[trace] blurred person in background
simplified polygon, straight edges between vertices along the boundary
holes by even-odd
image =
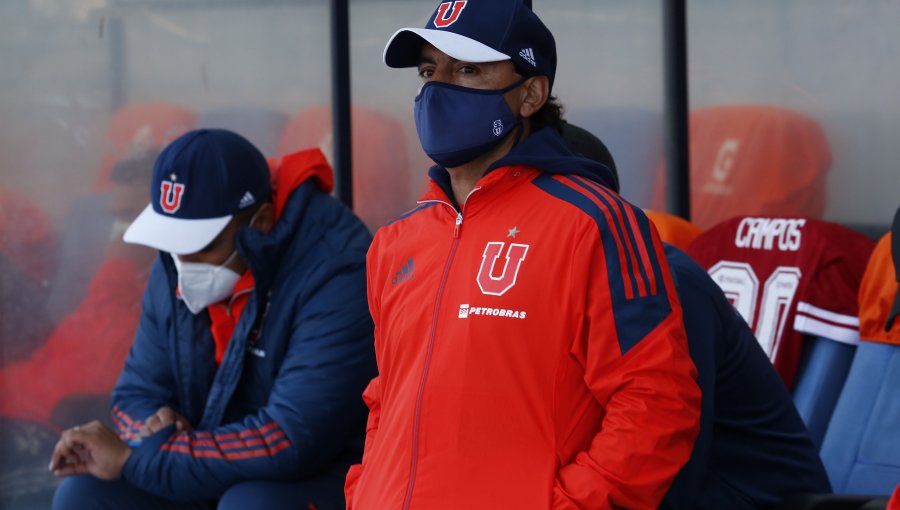
[[[47,424],[53,423],[63,426],[79,423],[92,416],[98,405],[102,408],[121,370],[138,322],[141,297],[155,252],[145,247],[122,242],[120,229],[105,245],[105,253],[82,301],[53,331],[44,345],[27,359],[0,369],[0,386],[13,389],[0,403],[0,415]],[[147,190],[157,153],[151,152],[120,161],[111,174],[111,186],[108,205],[115,224],[127,225],[137,217],[147,200]],[[87,400],[60,410],[56,420],[50,420],[57,406],[66,399],[78,396],[93,396],[97,401],[97,405],[86,408]]]
[[[363,394],[370,410],[364,459],[347,474],[346,494],[351,510],[480,508],[495,509],[656,508],[690,454],[699,423],[700,399],[673,283],[659,239],[642,211],[614,195],[609,168],[569,151],[561,137],[561,106],[550,96],[556,69],[556,48],[551,32],[521,0],[471,0],[440,2],[425,27],[398,30],[385,48],[384,61],[390,67],[416,67],[423,84],[415,101],[416,125],[423,149],[437,165],[430,170],[431,183],[419,207],[378,231],[368,256],[369,305],[375,322],[379,373]]]
[[[26,362],[33,353],[40,350],[53,328],[46,309],[48,282],[55,270],[57,238],[43,210],[23,194],[8,188],[0,188],[0,373]],[[0,418],[0,509],[47,508],[55,482],[45,474],[46,456],[51,452],[55,434],[50,427],[29,421],[14,419],[4,415]],[[0,377],[0,405],[5,405],[16,398],[18,392],[27,381],[17,380],[12,384]]]
[[[709,275],[676,245],[687,244],[699,228],[669,215],[647,213],[650,218],[672,223],[661,235],[680,301],[691,355],[698,372],[697,380],[702,391],[701,426],[689,462],[682,468],[660,506],[664,509],[752,509],[771,507],[789,495],[804,493],[827,493],[831,490],[824,466],[789,393],[750,329]],[[616,172],[616,164],[603,142],[589,132],[575,125],[566,124],[562,135],[572,151],[593,159]]]
[[[262,154],[244,138],[230,131],[210,129],[190,131],[170,144],[157,159],[150,188],[152,201],[125,232],[125,241],[160,249],[146,287],[138,330],[113,394],[113,416],[118,434],[98,421],[64,430],[52,457],[50,470],[64,479],[56,493],[53,508],[239,508],[344,508],[343,483],[348,466],[360,459],[365,423],[365,407],[359,396],[375,370],[371,320],[365,306],[365,253],[371,238],[364,225],[349,210],[330,196],[333,180],[331,169],[318,149],[298,152],[277,160],[271,172]]]
[[[831,486],[818,452],[793,402],[791,395],[750,329],[709,275],[683,251],[668,244],[666,252],[681,303],[692,358],[698,370],[698,382],[703,393],[700,432],[688,463],[679,473],[660,508],[718,510],[723,508],[750,510],[772,507],[788,496],[803,493],[831,493]]]
[[[110,118],[103,137],[102,158],[94,180],[91,192],[77,197],[65,216],[60,233],[60,262],[51,282],[47,308],[53,321],[59,322],[69,315],[84,299],[89,285],[102,263],[109,245],[121,241],[121,235],[133,217],[116,217],[113,207],[121,207],[110,203],[113,198],[111,191],[118,186],[115,176],[117,165],[124,160],[133,160],[150,153],[157,153],[167,144],[196,125],[197,117],[190,109],[176,104],[164,102],[136,102],[121,106]],[[143,204],[146,200],[146,187],[141,192],[143,197],[136,203]]]
[[[155,252],[145,247],[123,243],[120,230],[104,246],[105,252],[80,304],[36,345],[40,346],[27,357],[5,365],[0,371],[0,386],[5,390],[0,405],[0,440],[5,459],[0,465],[0,508],[46,508],[50,507],[57,480],[46,469],[47,458],[52,452],[60,427],[67,427],[109,412],[109,395],[121,370],[138,322],[141,296]],[[107,205],[115,223],[127,225],[139,214],[147,200],[147,192],[156,153],[147,153],[119,161],[111,175]],[[3,318],[4,328],[19,323],[42,325],[50,323],[40,318],[38,304]],[[22,328],[14,338],[22,342]],[[3,304],[9,306],[10,300],[4,295]]]

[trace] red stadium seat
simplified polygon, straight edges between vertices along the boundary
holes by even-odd
[[[795,111],[765,105],[734,105],[701,109],[690,113],[690,168],[692,221],[703,229],[735,215],[790,216],[821,217],[824,209],[826,173],[831,163],[831,154],[825,133],[816,120]],[[662,189],[659,185],[654,205],[662,203]]]
[[[105,147],[101,164],[96,180],[95,187],[96,191],[107,191],[110,185],[110,175],[116,163],[129,154],[163,147],[183,133],[195,127],[197,123],[197,115],[187,108],[174,104],[162,102],[128,104],[117,110],[110,120],[105,134]]]
[[[43,210],[29,198],[15,191],[0,187],[0,255],[36,284],[46,286],[48,280],[55,272],[57,240],[56,234]]]
[[[64,319],[81,301],[88,289],[89,283],[104,259],[104,251],[113,236],[122,236],[122,225],[116,225],[111,208],[111,194],[115,188],[112,175],[116,165],[124,159],[150,154],[161,149],[173,139],[196,126],[197,116],[187,108],[172,103],[157,102],[153,103],[133,103],[124,106],[114,113],[107,124],[102,160],[95,178],[94,192],[84,196],[77,197],[65,217],[60,232],[60,264],[52,285],[48,305],[50,316],[57,321]],[[143,205],[150,201],[148,193]]]
[[[356,105],[351,112],[354,210],[372,231],[391,221],[411,207],[410,193],[410,173],[405,131],[401,123],[385,113]],[[320,147],[329,159],[333,162],[332,111],[330,105],[310,108],[297,113],[286,126],[277,146],[277,155],[282,156],[305,148]]]
[[[42,209],[28,198],[22,194],[0,187],[0,366],[25,359],[44,342],[53,325],[47,316],[46,303],[48,292],[48,281],[56,269],[57,257],[57,237]]]
[[[277,144],[286,124],[289,119],[288,115],[280,111],[266,108],[240,105],[216,108],[204,111],[200,114],[197,123],[198,128],[209,128],[226,129],[242,135],[261,151],[265,156],[270,157],[275,155]]]

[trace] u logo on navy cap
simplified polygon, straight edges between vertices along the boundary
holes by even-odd
[[[220,129],[197,129],[184,134],[164,148],[154,166],[150,204],[127,229],[123,237],[126,242],[146,245],[176,255],[197,253],[223,231],[235,214],[261,201],[269,200],[271,196],[271,176],[264,156],[247,140],[236,133]],[[192,191],[188,196],[188,186]]]
[[[160,186],[160,205],[163,211],[170,214],[174,213],[180,208],[183,195],[185,189],[185,185],[181,183],[177,183],[166,180],[162,180]]]
[[[467,3],[467,0],[456,0],[458,1],[446,2],[441,3],[439,7],[433,23],[438,28],[445,28],[451,25],[457,21],[462,11],[465,7]]]

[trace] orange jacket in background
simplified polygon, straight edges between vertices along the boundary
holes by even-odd
[[[690,174],[691,222],[704,229],[733,216],[740,215],[821,217],[824,210],[826,177],[831,163],[831,152],[825,132],[815,119],[799,112],[767,105],[724,105],[696,110],[690,113]],[[658,180],[654,203],[657,209],[663,202],[663,179]]]
[[[703,230],[692,223],[678,216],[667,213],[649,210],[645,210],[645,213],[657,229],[662,242],[670,244],[684,251],[688,250],[691,244],[703,231]]]
[[[866,340],[900,345],[900,318],[895,320],[890,330],[885,330],[886,322],[898,291],[898,282],[892,277],[895,273],[891,252],[892,233],[888,233],[880,239],[870,257],[859,291],[859,327],[860,337]],[[884,277],[876,277],[872,275],[884,275]]]

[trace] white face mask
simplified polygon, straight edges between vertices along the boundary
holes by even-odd
[[[206,263],[186,262],[180,261],[176,255],[172,256],[178,275],[178,285],[182,299],[189,310],[196,315],[210,305],[223,300],[231,295],[235,286],[241,275],[225,266],[238,254],[235,250],[222,265],[215,265]]]
[[[223,300],[231,295],[235,285],[242,275],[226,267],[237,254],[237,249],[220,265],[180,261],[176,255],[172,256],[178,275],[178,286],[182,299],[189,310],[196,315],[210,305]],[[252,217],[247,228],[252,228],[260,208]]]

